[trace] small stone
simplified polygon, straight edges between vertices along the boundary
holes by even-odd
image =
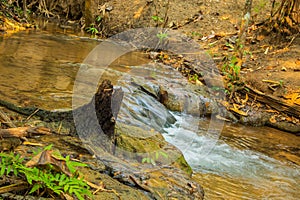
[[[6,27],[2,26],[0,26],[0,32],[4,32],[8,29]]]
[[[287,71],[286,67],[282,67],[281,70],[282,71]]]
[[[113,6],[108,5],[110,6],[105,7],[105,11],[109,12],[113,10]]]

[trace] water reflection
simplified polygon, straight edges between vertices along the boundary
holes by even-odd
[[[63,35],[55,36],[48,34],[40,34],[32,33],[24,36],[21,32],[3,40],[0,44],[1,53],[0,62],[0,67],[1,77],[0,90],[5,100],[11,100],[20,105],[26,106],[30,105],[40,106],[45,108],[52,109],[56,107],[58,102],[61,107],[71,107],[71,93],[73,89],[74,78],[81,63],[87,55],[99,42],[76,38],[76,39]],[[48,103],[43,105],[40,103],[44,101]]]

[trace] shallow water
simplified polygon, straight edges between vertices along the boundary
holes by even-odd
[[[82,61],[88,54],[99,42],[82,38],[76,38],[63,35],[55,35],[47,33],[37,33],[33,32],[25,35],[21,33],[14,34],[7,39],[3,39],[0,43],[0,69],[1,75],[0,90],[1,98],[12,101],[21,105],[40,106],[44,106],[49,109],[58,105],[61,107],[71,107],[71,99],[74,81],[74,78],[79,68]]]
[[[158,66],[153,63],[141,65],[149,61],[144,54],[138,53],[128,53],[113,63],[103,76],[111,78],[113,82],[121,87],[125,93],[124,101],[119,116],[119,120],[124,122],[155,129],[163,132],[165,139],[181,149],[189,163],[195,171],[194,177],[204,188],[207,199],[300,199],[300,138],[293,135],[267,127],[248,127],[234,124],[219,124],[220,132],[216,129],[217,125],[212,119],[196,118],[182,113],[172,113],[167,110],[152,97],[138,90],[136,86],[131,84],[133,80],[146,83],[166,85],[174,90],[179,89],[188,83],[176,71],[166,66]],[[0,91],[0,98],[16,103],[22,106],[36,106],[48,109],[71,108],[74,82],[77,73],[87,55],[100,43],[99,41],[60,34],[52,34],[45,32],[34,32],[27,34],[19,33],[0,40],[0,70],[1,74]],[[178,119],[175,125],[166,119],[171,115]],[[88,86],[90,80],[86,80]]]
[[[268,127],[248,127],[226,124],[223,129],[219,140],[209,154],[201,156],[203,154],[200,150],[202,143],[207,142],[207,137],[201,136],[202,129],[196,136],[191,133],[189,135],[196,145],[192,145],[188,148],[185,147],[181,148],[177,142],[178,147],[182,149],[189,163],[196,172],[194,177],[204,188],[206,192],[206,199],[299,199],[300,195],[299,189],[300,177],[299,158],[300,148],[300,143],[299,138],[293,135],[272,129]],[[170,142],[174,142],[173,137],[186,137],[186,130],[181,130],[170,128],[169,130],[173,136],[167,134],[166,139]]]

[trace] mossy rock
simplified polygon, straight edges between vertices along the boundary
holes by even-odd
[[[163,136],[158,132],[153,130],[146,130],[140,127],[128,125],[119,122],[116,126],[115,130],[117,137],[117,149],[116,154],[121,155],[124,157],[136,160],[141,163],[144,158],[154,159],[155,164],[160,165],[170,165],[175,167],[184,171],[189,175],[192,175],[192,170],[186,161],[182,153],[174,146],[166,142]]]

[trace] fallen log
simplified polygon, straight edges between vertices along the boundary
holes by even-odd
[[[0,129],[0,138],[8,138],[15,137],[19,138],[26,137],[30,137],[36,135],[47,135],[51,134],[52,131],[50,129],[43,127],[16,127],[18,128]]]
[[[283,113],[287,114],[294,117],[299,118],[300,116],[300,106],[296,104],[291,105],[285,102],[284,102],[280,99],[270,95],[268,95],[255,89],[248,85],[245,87],[249,89],[249,91],[248,95],[253,98],[254,98],[258,101],[266,104],[280,112]]]

